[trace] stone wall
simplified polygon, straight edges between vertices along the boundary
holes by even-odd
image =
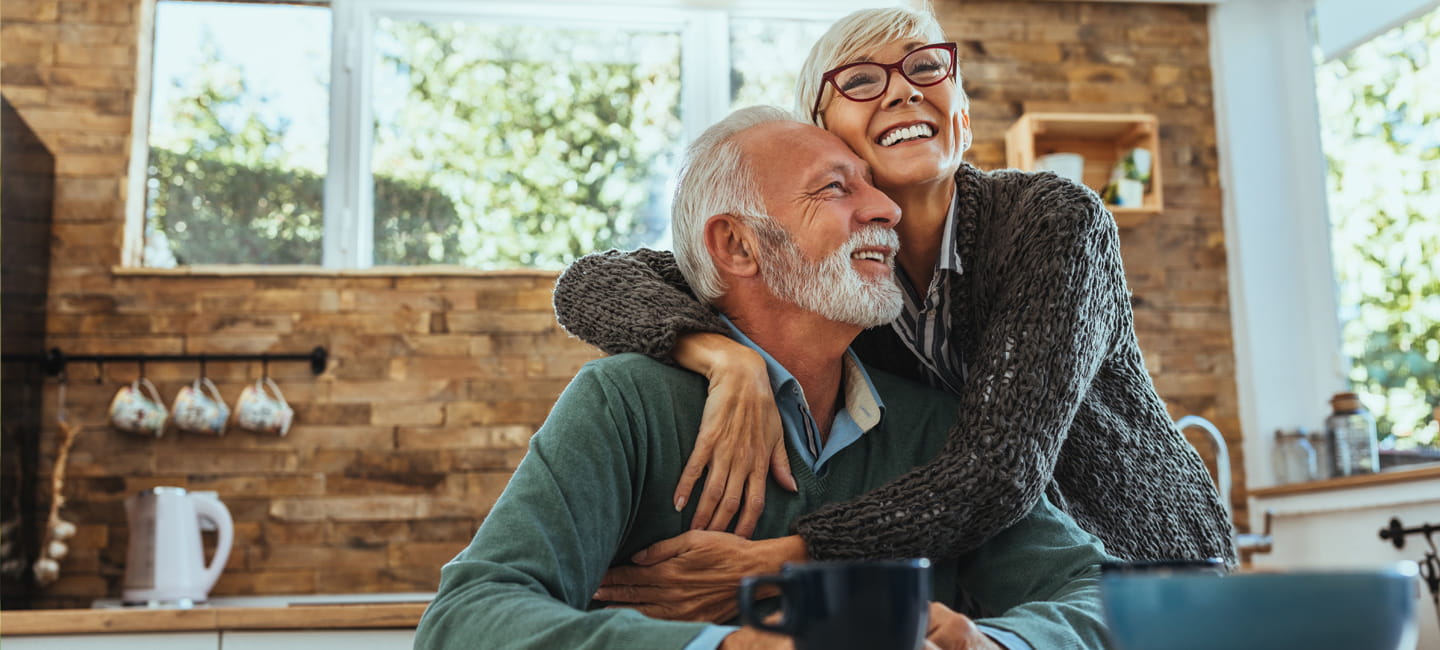
[[[55,154],[57,171],[48,326],[50,344],[73,354],[299,352],[324,344],[332,355],[325,373],[313,377],[303,363],[271,363],[269,370],[298,412],[291,435],[280,440],[237,431],[218,439],[182,434],[146,441],[113,432],[102,424],[110,396],[138,374],[135,364],[70,367],[66,411],[85,427],[71,459],[65,515],[80,526],[59,580],[35,606],[85,606],[95,597],[118,597],[127,537],[121,501],[138,489],[164,484],[219,492],[235,516],[238,540],[215,594],[431,590],[438,584],[438,567],[466,544],[523,453],[527,439],[573,372],[597,353],[560,332],[549,308],[554,273],[276,272],[250,268],[219,273],[151,272],[120,268],[141,5],[140,1],[0,0],[0,90]],[[1166,211],[1122,233],[1141,341],[1157,383],[1176,416],[1198,412],[1230,434],[1238,508],[1244,503],[1204,7],[1196,6],[940,1],[937,10],[960,47],[978,135],[972,159],[983,168],[1004,166],[1004,129],[1025,110],[1150,111],[1161,118]],[[258,363],[210,363],[207,370],[229,402],[262,372]],[[199,372],[195,364],[156,363],[144,369],[168,401]],[[57,393],[53,381],[46,390],[45,457],[53,455]]]

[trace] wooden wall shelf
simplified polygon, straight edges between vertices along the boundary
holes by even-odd
[[[1006,133],[1007,166],[1028,171],[1034,171],[1037,157],[1053,153],[1077,153],[1084,157],[1083,182],[1100,194],[1108,181],[1115,162],[1129,150],[1137,147],[1149,150],[1152,158],[1151,181],[1140,206],[1108,206],[1121,226],[1133,225],[1163,210],[1162,174],[1158,119],[1153,115],[1143,114],[1065,113],[1025,113]]]

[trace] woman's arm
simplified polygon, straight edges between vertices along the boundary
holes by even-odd
[[[967,376],[956,421],[941,455],[902,477],[855,500],[827,506],[798,520],[793,529],[806,540],[810,554],[819,560],[888,557],[952,557],[974,548],[1029,513],[1051,480],[1059,451],[1082,399],[1111,345],[1127,297],[1114,221],[1093,194],[1066,182],[1040,184],[1015,200],[1016,227],[985,245],[1001,247],[983,252],[967,264],[965,272],[993,275],[993,293],[969,299],[989,300],[989,321],[974,324],[974,332],[951,331],[951,336],[976,336],[966,360]],[[955,311],[978,309],[980,305],[951,305]]]
[[[715,311],[698,300],[691,292],[670,252],[645,249],[625,252],[614,250],[587,255],[573,262],[557,280],[553,300],[558,322],[572,335],[611,354],[634,351],[669,363],[678,337],[687,332],[727,333],[728,329]]]
[[[670,252],[641,249],[632,252],[610,251],[588,255],[574,262],[558,279],[553,298],[558,320],[570,333],[610,353],[633,352],[676,363],[709,379],[709,391],[696,444],[674,495],[677,511],[688,502],[702,471],[708,472],[692,522],[697,529],[728,530],[737,512],[741,515],[733,530],[739,535],[749,537],[763,509],[767,473],[773,474],[780,486],[793,491],[797,488],[785,452],[781,423],[763,360],[752,350],[724,335],[730,330],[713,309],[695,299]]]

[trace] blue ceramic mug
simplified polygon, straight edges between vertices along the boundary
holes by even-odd
[[[796,650],[919,650],[924,645],[932,588],[930,562],[925,559],[871,562],[822,562],[786,565],[780,574],[745,577],[740,584],[739,599],[742,623],[761,629],[793,637]],[[756,589],[766,584],[779,588],[781,617],[775,624],[764,621],[765,613],[755,601]]]

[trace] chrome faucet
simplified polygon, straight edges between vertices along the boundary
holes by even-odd
[[[1199,428],[1207,433],[1214,447],[1216,462],[1217,486],[1227,517],[1233,517],[1231,502],[1231,469],[1227,445],[1222,434],[1214,424],[1202,417],[1195,415],[1185,415],[1175,422],[1175,426],[1182,432],[1190,427]],[[1273,538],[1271,531],[1273,512],[1267,511],[1265,515],[1264,532],[1260,534],[1250,533],[1235,534],[1235,545],[1238,553],[1269,553],[1273,547]]]

